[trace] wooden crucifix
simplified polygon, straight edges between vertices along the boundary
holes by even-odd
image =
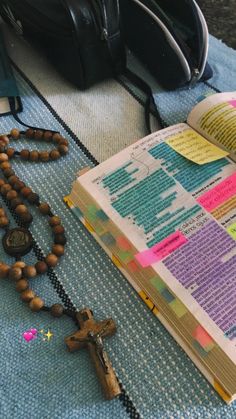
[[[80,330],[66,338],[65,342],[70,352],[78,350],[81,348],[87,347],[96,369],[97,374],[99,378],[106,398],[111,399],[119,395],[121,391],[118,381],[107,354],[104,349],[103,342],[104,337],[113,335],[116,331],[116,327],[115,323],[111,318],[100,322],[94,320],[92,311],[88,308],[84,308],[76,314],[77,321],[80,327]]]

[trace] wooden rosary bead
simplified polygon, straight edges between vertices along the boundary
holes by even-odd
[[[44,304],[44,302],[41,298],[36,296],[37,297],[35,297],[30,301],[29,305],[30,309],[34,312],[38,312],[39,311],[43,308]]]
[[[26,149],[22,149],[20,152],[20,157],[24,160],[28,160],[29,158],[30,153],[29,150]]]
[[[10,201],[10,205],[12,209],[15,209],[18,205],[22,204],[22,200],[18,197],[16,198],[15,198]]]
[[[21,294],[21,299],[26,302],[30,302],[35,296],[35,294],[33,290],[32,289],[28,289],[24,291]]]
[[[5,186],[5,181],[2,179],[0,179],[0,189],[4,184]]]
[[[60,158],[60,154],[58,150],[57,149],[53,149],[50,153],[50,159],[52,160],[56,160]]]
[[[7,217],[6,216],[2,216],[1,218],[0,216],[0,227],[2,228],[6,227],[9,223],[9,221]]]
[[[12,176],[16,174],[15,173],[13,169],[11,168],[7,169],[5,169],[4,171],[4,175],[7,179],[8,178]]]
[[[19,129],[13,128],[10,133],[10,134],[13,139],[17,139],[20,138],[20,133]]]
[[[52,138],[53,135],[51,131],[45,131],[43,135],[43,139],[47,142],[49,142]]]
[[[56,303],[58,304],[53,304],[50,309],[50,312],[53,317],[57,317],[58,318],[62,316],[64,312],[64,308],[63,305]]]
[[[52,229],[54,234],[63,234],[65,231],[64,227],[61,225],[55,225],[57,226],[53,227],[53,229]]]
[[[36,206],[39,202],[39,195],[33,192],[31,192],[27,197],[28,202],[32,204],[36,204]]]
[[[52,138],[53,142],[57,143],[59,141],[64,138],[62,136],[62,135],[58,133],[54,133]]]
[[[20,179],[15,175],[12,176],[11,175],[8,179],[8,183],[11,185],[12,185]]]
[[[26,266],[26,263],[22,261],[18,261],[14,263],[13,267],[18,267],[22,269]]]
[[[50,267],[55,267],[57,265],[58,261],[59,261],[57,256],[52,253],[50,253],[50,255],[49,253],[45,259],[46,264]]]
[[[32,129],[30,128],[26,130],[25,134],[27,138],[34,138],[34,133],[36,132]]]
[[[29,224],[33,221],[33,217],[29,211],[26,212],[20,215],[20,219],[23,224]]]
[[[37,140],[39,140],[43,138],[44,132],[41,130],[36,130],[35,133],[34,138]]]
[[[29,285],[28,281],[24,279],[20,279],[20,280],[16,282],[16,289],[18,292],[22,292],[28,289]]]
[[[15,149],[13,148],[8,148],[6,151],[6,153],[9,159],[10,159],[14,156],[15,152]]]
[[[69,143],[64,137],[63,139],[59,141],[59,145],[63,145],[68,147]]]
[[[0,153],[0,163],[2,163],[6,161],[8,161],[8,155],[5,153]]]
[[[50,160],[50,156],[48,151],[41,151],[39,154],[39,159],[44,162],[46,162]]]
[[[68,152],[68,147],[64,145],[59,145],[58,148],[58,150],[62,156],[66,155]]]
[[[0,191],[3,196],[7,196],[6,195],[10,190],[12,190],[12,189],[11,185],[7,184],[5,184],[1,186]]]
[[[0,207],[0,217],[1,217],[6,215],[4,208]]]
[[[54,238],[54,243],[57,244],[65,245],[67,241],[67,240],[64,234],[56,234]]]
[[[18,205],[15,209],[16,214],[18,215],[22,215],[24,213],[28,212],[28,211],[27,207],[23,204],[19,204],[21,205]]]
[[[49,204],[45,203],[41,203],[38,208],[39,208],[39,211],[44,215],[45,215],[49,214],[51,210]]]
[[[11,168],[11,165],[9,161],[5,161],[1,163],[0,162],[0,166],[2,170],[8,169]]]
[[[32,194],[32,189],[28,187],[26,187],[26,186],[22,188],[20,192],[23,197],[27,198],[27,197],[31,192]]]
[[[6,145],[9,144],[9,139],[7,135],[1,135],[0,138],[0,142],[2,142]]]
[[[11,200],[17,197],[18,195],[18,193],[14,190],[9,190],[11,191],[7,192],[6,197],[7,200]]]
[[[40,261],[36,263],[35,266],[36,270],[38,274],[42,274],[46,273],[48,269],[48,265],[43,261]]]
[[[51,218],[50,216],[49,222],[50,226],[54,227],[54,226],[62,224],[61,223],[61,219],[57,216],[52,216]]]
[[[22,181],[19,180],[17,181],[13,184],[13,187],[16,191],[20,191],[25,185],[26,184]]]
[[[22,269],[18,267],[14,267],[10,268],[8,276],[9,276],[9,279],[16,281],[20,280],[22,277]]]
[[[36,150],[34,150],[30,152],[29,159],[30,161],[34,162],[38,161],[39,157],[39,152]]]
[[[63,255],[64,255],[64,246],[63,246],[59,244],[54,244],[52,248],[52,253],[59,257]]]
[[[8,275],[10,270],[10,266],[6,265],[8,264],[2,263],[0,265],[0,278],[6,278]]]
[[[42,151],[39,153],[39,157],[40,161],[45,162],[49,161],[50,157],[49,156],[49,152],[47,151]]]
[[[27,278],[34,278],[37,274],[37,272],[35,266],[25,266],[23,269],[23,275]]]

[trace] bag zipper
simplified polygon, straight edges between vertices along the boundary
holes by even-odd
[[[18,18],[18,14],[23,17],[22,21],[35,28],[39,29],[45,33],[49,33],[52,35],[62,37],[70,37],[71,33],[64,28],[66,27],[55,26],[55,22],[42,13],[36,8],[32,11],[32,7],[31,3],[27,8],[22,8],[21,4],[17,4],[12,11],[11,5],[9,5],[10,11],[11,9],[12,14]],[[35,21],[35,16],[37,16],[37,21]],[[21,21],[20,17],[18,20]],[[50,29],[53,28],[53,31]],[[8,12],[7,15],[8,17]]]
[[[191,83],[192,77],[192,73],[189,62],[183,53],[180,47],[175,39],[172,34],[164,23],[160,20],[158,16],[139,0],[132,0],[148,14],[162,29],[164,32],[166,36],[166,38],[172,48],[175,52],[177,56],[178,56],[181,63],[186,76],[187,81]]]

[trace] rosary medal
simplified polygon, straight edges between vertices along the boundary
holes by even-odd
[[[4,251],[9,255],[14,257],[19,258],[27,254],[31,251],[33,244],[33,239],[31,234],[27,229],[23,228],[15,228],[7,231],[3,237],[2,240]]]

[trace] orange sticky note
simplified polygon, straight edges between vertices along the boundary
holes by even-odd
[[[119,248],[126,251],[131,249],[131,245],[127,239],[123,236],[118,236],[120,237],[117,237],[116,241]]]
[[[193,336],[203,348],[204,348],[213,343],[214,343],[213,339],[211,337],[204,328],[200,325],[198,325],[193,334]]]

